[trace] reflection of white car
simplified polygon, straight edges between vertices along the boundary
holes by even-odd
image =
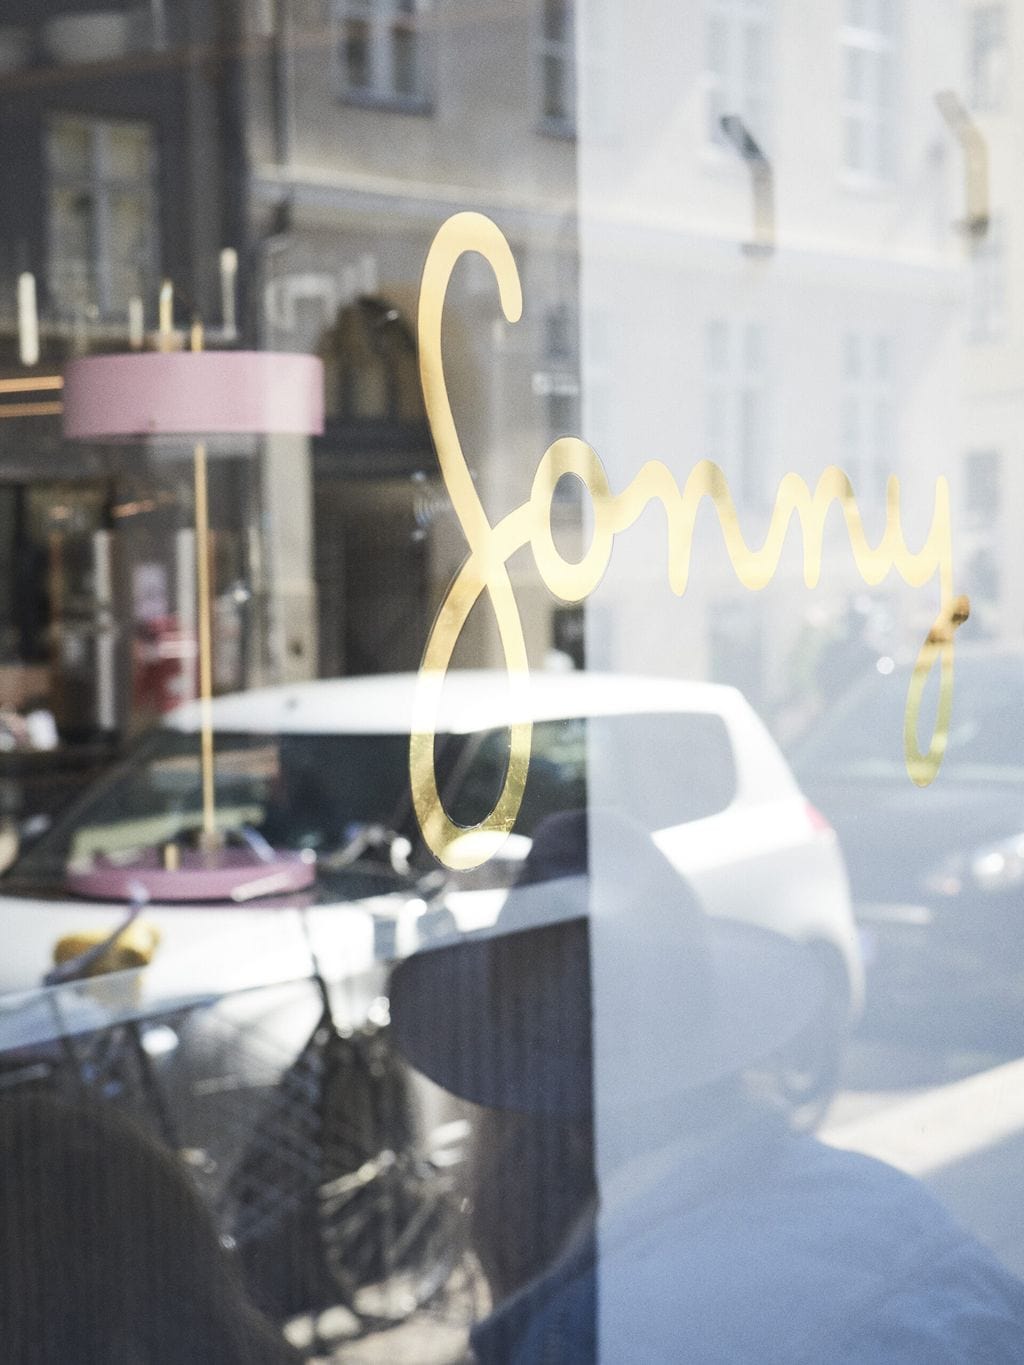
[[[529,718],[534,722],[532,756],[520,817],[502,855],[472,873],[451,875],[443,889],[444,910],[466,929],[491,921],[539,818],[553,811],[615,802],[652,830],[665,854],[687,875],[710,913],[754,922],[818,946],[832,966],[836,989],[850,1011],[860,1009],[862,983],[844,868],[835,835],[802,796],[783,758],[749,705],[731,688],[709,684],[582,673],[534,674],[529,691]],[[276,846],[316,850],[319,872],[313,905],[254,900],[245,904],[148,906],[144,913],[161,931],[162,942],[144,994],[151,1000],[300,975],[309,955],[302,918],[330,975],[364,972],[378,959],[413,946],[438,903],[436,866],[418,841],[408,788],[408,741],[414,674],[291,684],[220,698],[215,703],[218,821],[227,829],[250,826]],[[191,703],[141,740],[127,760],[88,791],[14,866],[2,884],[0,992],[38,986],[61,935],[118,924],[124,908],[71,898],[63,888],[67,864],[103,852],[130,864],[133,849],[184,837],[200,825],[201,803],[196,706]],[[488,814],[503,781],[512,713],[504,674],[455,670],[445,682],[436,750],[437,782],[452,820],[469,826]],[[379,826],[377,841],[359,838]]]

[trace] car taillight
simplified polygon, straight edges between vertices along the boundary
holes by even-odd
[[[811,829],[816,833],[834,833],[833,828],[827,818],[809,801],[805,801],[805,810]]]

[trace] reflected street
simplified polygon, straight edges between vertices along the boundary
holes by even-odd
[[[993,1250],[1011,1271],[1024,1275],[1024,1236],[1017,1199],[1006,1197],[1015,1188],[1024,1152],[1024,1060],[1007,1049],[933,1048],[859,1036],[850,1044],[842,1086],[820,1134],[829,1143],[877,1157],[923,1180],[964,1226]]]

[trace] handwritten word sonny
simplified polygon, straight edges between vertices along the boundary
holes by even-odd
[[[826,467],[813,492],[801,477],[789,472],[779,484],[769,528],[760,548],[746,544],[725,475],[716,464],[702,459],[692,469],[682,489],[664,463],[648,460],[624,490],[613,494],[600,458],[588,444],[574,437],[558,438],[541,457],[528,500],[492,525],[482,505],[462,451],[448,395],[442,360],[442,321],[447,288],[458,259],[467,252],[479,252],[493,269],[505,318],[514,324],[523,312],[521,284],[510,246],[498,227],[482,214],[460,212],[442,225],[428,253],[420,292],[418,326],[421,380],[428,419],[446,489],[470,550],[448,591],[428,637],[417,681],[409,758],[414,806],[425,840],[438,859],[454,869],[477,867],[493,856],[513,826],[521,804],[530,762],[532,727],[527,719],[512,720],[506,780],[493,809],[466,840],[467,830],[450,820],[438,791],[434,762],[435,733],[443,683],[460,635],[475,604],[485,592],[494,611],[511,690],[511,716],[528,716],[529,663],[521,619],[507,568],[508,557],[529,542],[541,577],[551,593],[567,602],[580,602],[593,592],[607,569],[615,536],[630,528],[651,501],[662,504],[668,525],[668,581],[676,595],[684,594],[689,578],[693,529],[703,498],[714,504],[729,558],[740,584],[755,591],[771,583],[794,515],[802,530],[805,583],[812,588],[820,581],[824,527],[833,502],[841,507],[856,567],[867,585],[878,585],[894,569],[907,584],[918,588],[939,577],[940,611],[918,655],[908,691],[904,721],[904,745],[908,774],[921,787],[932,782],[942,761],[952,708],[955,629],[968,617],[968,599],[953,595],[950,491],[944,477],[936,481],[931,527],[920,551],[910,551],[901,532],[899,480],[888,481],[886,526],[878,545],[869,545],[850,481],[838,467]],[[592,507],[593,533],[588,547],[579,561],[565,560],[553,541],[550,512],[555,487],[564,475],[573,475],[586,487]],[[941,665],[937,718],[926,753],[918,745],[918,715],[927,678],[938,660]]]

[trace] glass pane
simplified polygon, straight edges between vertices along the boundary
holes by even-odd
[[[876,0],[877,10],[876,25],[879,32],[892,36],[897,32],[900,0]]]
[[[873,138],[876,149],[874,160],[873,173],[881,180],[891,180],[894,174],[895,160],[894,129],[888,118],[881,118],[873,129]]]
[[[887,380],[890,376],[892,343],[890,337],[883,335],[879,335],[874,338],[874,370],[876,377],[880,380]]]
[[[92,148],[89,126],[82,122],[61,119],[51,122],[48,133],[48,162],[53,173],[60,176],[81,177],[90,175]]]
[[[864,101],[867,97],[867,55],[863,49],[848,46],[844,53],[845,80],[844,91],[847,99],[858,102]]]
[[[997,451],[970,452],[965,459],[968,508],[982,521],[997,515],[1001,500],[1001,457]]]
[[[849,379],[859,378],[862,372],[862,364],[863,338],[857,333],[846,333],[843,338],[843,372],[845,377]]]
[[[861,420],[861,404],[855,397],[847,397],[842,400],[840,407],[840,436],[843,464],[846,473],[853,478],[860,463],[862,447]]]
[[[149,195],[143,192],[115,191],[108,196],[112,256],[120,260],[136,259],[146,254],[149,244],[149,228],[151,217]]]
[[[744,363],[748,372],[757,372],[763,370],[766,360],[766,342],[765,329],[761,326],[755,324],[746,327],[744,335]]]
[[[0,1361],[41,1365],[409,1361],[581,1365],[921,1360],[1016,1365],[1024,1358],[1024,946],[1024,486],[1022,6],[993,0],[250,0],[7,0],[0,25]],[[721,135],[723,115],[738,116],[771,165]],[[149,1161],[117,1121],[130,1115],[147,1133]]]
[[[150,178],[153,172],[152,158],[153,154],[151,129],[146,125],[118,123],[111,123],[106,130],[105,147],[107,175],[115,179],[140,181]]]
[[[128,192],[113,192],[109,198],[109,309],[125,314],[131,297],[144,298],[151,286],[151,207],[148,195]]]
[[[705,358],[707,368],[716,373],[726,373],[730,367],[729,344],[729,328],[727,323],[721,320],[710,320],[705,327]]]
[[[986,110],[1000,109],[1004,98],[1007,69],[1006,22],[1005,8],[1001,5],[979,7],[972,11],[969,18],[970,32],[969,70],[971,103],[976,108]]]
[[[587,802],[587,744],[597,747],[606,762],[614,762],[629,752],[632,764],[649,777],[643,808],[636,811],[638,821],[652,829],[662,829],[709,816],[725,808],[735,793],[736,774],[728,735],[718,716],[660,714],[597,718],[582,722],[541,722],[534,728],[537,764],[529,776],[516,831],[531,835],[542,821],[557,813],[585,809]],[[495,731],[483,738],[459,787],[450,794],[452,816],[458,824],[473,825],[492,806],[504,778],[507,760],[507,736]],[[667,765],[657,760],[668,751],[676,761]]]
[[[725,140],[721,122],[722,117],[728,112],[735,112],[727,110],[724,91],[719,85],[711,85],[706,92],[706,111],[707,123],[706,134],[709,142],[721,143]]]
[[[878,480],[879,486],[877,491],[881,494],[890,471],[896,469],[899,464],[896,451],[893,407],[886,399],[879,399],[875,408],[875,422],[873,474]]]
[[[743,31],[744,36],[742,66],[744,80],[748,88],[755,89],[764,85],[768,77],[768,36],[766,26],[759,22],[746,24]]]
[[[567,91],[567,78],[565,64],[562,58],[547,54],[543,59],[543,112],[545,117],[557,121],[567,120],[572,114],[568,106]]]
[[[844,120],[844,163],[849,170],[861,172],[867,170],[865,155],[865,128],[861,118],[847,116]]]
[[[742,391],[740,413],[740,482],[747,502],[757,506],[762,500],[765,471],[764,460],[766,409],[763,392],[759,389],[748,387]]]
[[[891,111],[896,101],[896,92],[897,70],[895,61],[892,57],[881,53],[876,60],[875,76],[878,106],[887,120],[892,117]]]
[[[728,76],[728,26],[723,17],[712,15],[707,18],[705,26],[705,50],[706,70],[724,79]]]
[[[394,26],[391,33],[392,47],[392,68],[395,94],[412,97],[419,93],[418,72],[418,37],[414,30],[401,26]]]
[[[367,89],[371,87],[370,29],[368,21],[359,19],[347,19],[344,25],[344,36],[342,41],[341,56],[345,83],[347,87],[356,90]]]
[[[51,238],[53,254],[58,264],[67,258],[82,260],[88,259],[91,252],[93,221],[93,201],[90,195],[81,191],[60,189],[53,192],[51,198]]]

